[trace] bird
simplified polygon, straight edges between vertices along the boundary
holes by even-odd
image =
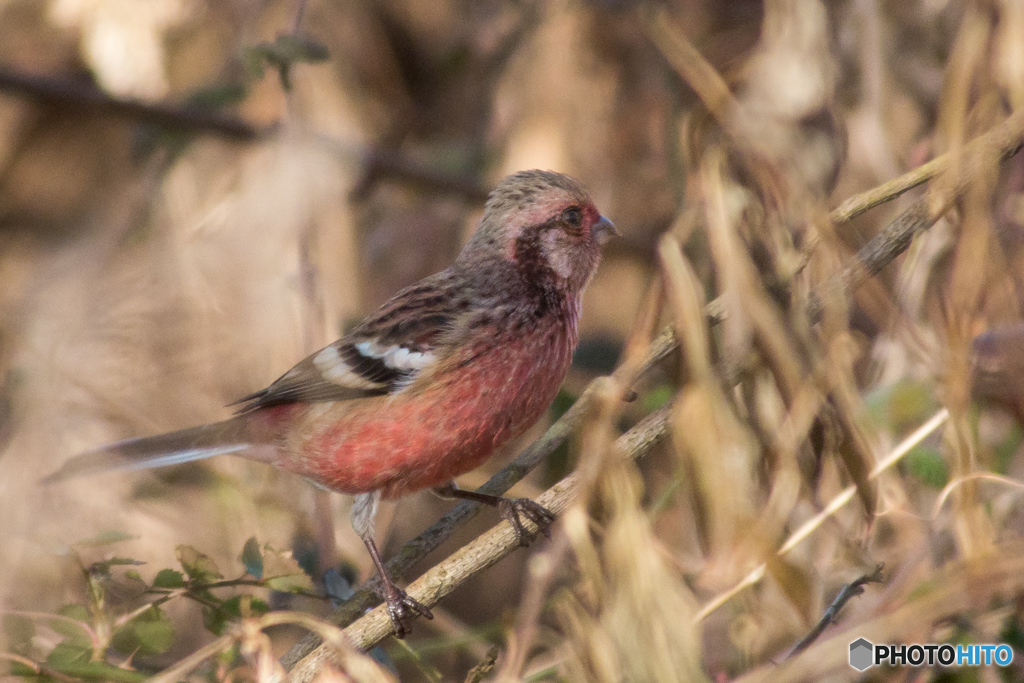
[[[397,637],[408,635],[415,614],[432,619],[430,610],[403,591],[388,575],[374,540],[374,522],[379,502],[430,488],[443,497],[470,500],[494,506],[511,524],[521,545],[527,542],[524,517],[549,536],[554,515],[532,500],[497,496],[459,489],[453,479],[479,466],[498,449],[530,428],[547,410],[568,371],[577,342],[583,292],[599,265],[603,245],[619,232],[596,208],[584,186],[573,177],[552,171],[527,170],[502,179],[488,196],[479,225],[451,266],[400,291],[340,339],[305,358],[265,388],[235,401],[236,413],[228,420],[158,435],[127,439],[74,457],[45,479],[46,484],[110,471],[156,468],[229,453],[300,475],[321,488],[355,496],[350,515],[353,528],[362,539],[380,577],[380,592]]]

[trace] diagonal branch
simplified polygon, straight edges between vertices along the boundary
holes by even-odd
[[[52,106],[91,110],[155,125],[172,130],[208,133],[243,141],[257,140],[264,132],[242,119],[197,108],[159,102],[147,102],[135,99],[114,97],[93,85],[68,79],[22,73],[0,66],[0,92],[9,92],[28,97]]]
[[[967,145],[960,151],[958,164],[954,166],[945,161],[946,171],[938,177],[939,187],[951,188],[948,193],[930,192],[917,199],[858,251],[857,258],[837,277],[844,293],[850,293],[859,287],[863,282],[877,274],[908,248],[916,235],[931,228],[966,191],[969,185],[984,176],[988,168],[1015,155],[1024,143],[1024,109],[1011,115],[1003,122]],[[813,298],[809,307],[812,320],[820,316],[822,305],[821,299]],[[870,197],[874,190],[857,196]]]
[[[865,585],[882,582],[882,574],[884,567],[884,563],[879,563],[874,572],[861,576],[849,584],[844,585],[822,617],[809,633],[796,644],[784,658],[788,660],[804,651],[814,643],[829,626],[836,622],[843,607],[855,597],[863,594]]]
[[[405,589],[410,596],[429,607],[433,605],[478,573],[490,567],[517,549],[519,542],[510,524],[504,521],[461,548],[428,571]],[[653,412],[615,442],[616,447],[628,458],[637,459],[647,454],[667,433],[671,409],[670,404]],[[356,647],[365,651],[373,647],[393,632],[393,626],[383,606],[379,606],[345,629],[345,633]],[[579,474],[573,473],[554,485],[538,498],[537,502],[557,514],[565,510],[573,499],[579,487]],[[320,645],[292,669],[290,679],[291,683],[310,683],[330,654],[330,648]]]
[[[960,163],[946,170],[956,175],[946,180],[946,186],[954,190],[947,195],[936,197],[930,193],[917,200],[858,252],[858,260],[862,266],[855,264],[844,273],[847,288],[855,288],[869,277],[876,274],[906,248],[914,235],[931,227],[951,206],[956,199],[964,194],[969,184],[980,178],[988,167],[1012,157],[1019,151],[1024,140],[1024,109],[1007,118],[1004,122],[965,146],[958,156]]]

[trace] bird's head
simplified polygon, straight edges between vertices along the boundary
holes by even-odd
[[[613,236],[618,234],[611,222],[600,214],[583,186],[572,177],[549,171],[531,170],[517,173],[502,180],[489,196],[480,226],[467,246],[464,256],[487,254],[512,262],[525,277],[538,282],[549,282],[572,295],[579,295],[598,267],[602,246]]]

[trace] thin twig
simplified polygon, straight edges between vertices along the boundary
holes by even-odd
[[[51,106],[93,111],[173,130],[217,135],[241,141],[255,141],[272,132],[274,128],[260,129],[239,118],[186,106],[115,97],[92,85],[68,79],[22,73],[0,67],[0,91],[25,96]],[[327,142],[347,156],[358,158],[365,167],[368,176],[389,178],[434,192],[445,192],[463,196],[470,202],[482,204],[488,196],[488,189],[470,175],[446,172],[412,160],[397,152],[349,148],[329,136],[314,134],[318,142]]]
[[[829,216],[833,223],[837,225],[847,222],[871,209],[895,199],[908,191],[925,183],[946,169],[949,163],[949,154],[944,154],[902,175],[874,188],[852,196],[842,202],[837,208],[830,212]]]
[[[297,4],[292,26],[292,34],[297,35],[299,34],[306,8],[307,0],[297,0]]]
[[[723,128],[738,139],[743,138],[736,129],[733,117],[741,111],[741,106],[730,89],[728,84],[715,69],[685,37],[680,27],[676,25],[666,8],[659,6],[656,10],[645,13],[642,24],[652,41],[668,62],[693,89],[707,109]]]
[[[812,646],[800,655],[779,664],[766,664],[733,679],[733,683],[768,683],[779,681],[851,680],[851,670],[848,663],[848,644],[861,636],[875,643],[899,642],[907,637],[908,625],[935,624],[985,605],[1000,597],[1018,595],[1024,587],[1024,558],[1020,544],[1007,543],[993,549],[984,561],[964,559],[951,562],[930,576],[928,580],[917,584],[913,591],[875,616],[836,633]]]
[[[490,649],[484,659],[467,673],[465,683],[478,683],[495,668],[497,658],[500,652],[500,648],[495,644]]]
[[[104,92],[95,86],[63,78],[57,78],[23,73],[0,67],[0,91],[26,96],[52,106],[63,107],[79,110],[90,110],[154,125],[167,129],[218,135],[242,141],[254,141],[266,133],[241,119],[193,107],[115,97]]]
[[[863,575],[851,583],[844,586],[819,621],[804,638],[799,641],[783,659],[789,659],[803,651],[817,640],[827,627],[836,621],[842,608],[853,598],[862,594],[867,584],[881,582],[884,563],[880,563],[876,567],[875,571],[870,574]]]
[[[489,189],[478,181],[476,177],[463,173],[454,173],[417,162],[398,152],[378,149],[365,155],[364,164],[364,176],[351,193],[352,198],[358,200],[367,197],[369,191],[380,178],[392,178],[428,192],[440,192],[460,195],[477,204],[483,204],[488,197]]]
[[[1024,140],[1024,111],[1018,111],[987,133],[968,144],[960,152],[958,166],[947,168],[954,176],[942,185],[953,189],[947,194],[939,196],[934,193],[926,194],[915,201],[858,251],[856,260],[837,276],[842,291],[850,293],[871,277],[877,274],[906,250],[916,235],[932,227],[949,209],[957,198],[963,195],[970,183],[982,176],[988,166],[1010,158],[1019,151]],[[809,313],[814,320],[821,315],[822,301],[815,297],[809,303]],[[824,287],[825,291],[841,291],[836,287]]]

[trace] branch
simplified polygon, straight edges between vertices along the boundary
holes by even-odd
[[[408,594],[429,608],[481,571],[490,567],[517,549],[519,542],[510,524],[505,520],[458,550],[407,587]],[[653,412],[616,441],[615,446],[628,458],[637,459],[645,455],[667,434],[671,409],[670,404]],[[345,629],[345,634],[356,647],[364,651],[373,647],[393,632],[393,626],[383,606],[379,606]],[[537,502],[557,514],[565,510],[576,495],[579,483],[578,474],[572,473],[538,497]],[[310,683],[331,653],[326,646],[319,646],[292,669],[290,677],[291,683]]]
[[[91,84],[86,84],[68,79],[26,74],[0,67],[0,90],[26,96],[52,106],[93,110],[174,130],[213,134],[243,141],[253,141],[265,133],[249,123],[237,118],[192,107],[186,107],[165,103],[146,102],[134,99],[114,97]]]
[[[879,273],[907,249],[916,235],[931,228],[958,197],[962,196],[971,182],[979,177],[987,164],[1009,159],[1019,151],[1024,141],[1024,109],[1010,116],[1000,124],[968,144],[960,151],[958,165],[952,168],[948,153],[898,178],[846,200],[829,215],[834,222],[842,222],[897,197],[902,193],[942,173],[955,172],[957,176],[947,186],[954,190],[938,201],[931,195],[922,196],[903,211],[859,250],[853,263],[837,276],[839,288],[825,288],[825,291],[840,291],[848,295],[871,277]],[[722,296],[706,304],[705,312],[712,325],[720,323],[727,315]],[[817,321],[822,312],[822,301],[813,295],[808,305],[810,318]]]
[[[831,221],[837,225],[847,222],[873,208],[897,198],[906,192],[926,182],[945,170],[949,162],[949,154],[947,153],[881,185],[848,198],[829,214]]]
[[[842,608],[853,598],[863,594],[865,585],[873,583],[881,583],[884,563],[880,563],[876,567],[875,571],[870,574],[863,575],[849,584],[844,585],[830,606],[825,612],[820,620],[810,632],[794,646],[784,659],[788,660],[802,652],[815,642],[828,627],[836,621]]]
[[[462,173],[454,173],[418,162],[402,154],[378,148],[366,154],[364,161],[365,168],[363,177],[351,193],[352,198],[358,200],[365,199],[378,180],[385,177],[406,183],[425,191],[446,193],[464,196],[468,201],[482,205],[489,195],[489,188],[483,185],[473,176]]]
[[[90,84],[70,79],[28,74],[0,67],[0,91],[26,97],[54,107],[77,111],[86,110],[158,126],[166,129],[217,135],[245,142],[255,141],[273,131],[274,127],[260,129],[242,119],[193,107],[115,97]],[[474,203],[484,203],[489,191],[471,176],[443,171],[415,161],[398,152],[372,149],[365,151],[350,149],[327,136],[318,135],[316,140],[328,142],[348,155],[357,157],[364,166],[366,176],[375,180],[384,177],[415,186],[427,191],[444,192],[459,195]],[[367,192],[366,188],[361,186],[353,190],[353,197],[359,199]]]
[[[799,655],[779,664],[765,664],[734,679],[732,683],[772,683],[778,681],[852,680],[852,671],[848,664],[849,643],[861,636],[875,643],[903,642],[907,637],[908,625],[934,624],[960,617],[992,602],[1020,594],[1024,587],[1024,558],[1020,544],[1005,543],[994,547],[984,560],[966,559],[952,561],[934,573],[912,591],[893,596],[874,609],[874,615],[812,646]],[[899,680],[886,677],[883,670],[875,680]],[[904,680],[915,680],[912,674]]]
[[[995,154],[1002,160],[1015,154],[1021,144],[1021,116],[1019,112],[967,145],[958,154],[948,152],[904,174],[881,185],[848,198],[829,214],[834,225],[844,223],[875,207],[892,200],[910,190],[947,171],[956,158],[984,156]]]
[[[856,260],[837,276],[841,290],[846,294],[850,294],[869,278],[877,274],[908,248],[914,237],[919,233],[929,229],[947,212],[956,199],[963,195],[971,183],[979,179],[995,163],[1003,161],[1018,153],[1024,140],[1024,109],[1008,117],[1005,121],[965,146],[958,155],[958,164],[951,166],[947,154],[939,158],[948,173],[955,173],[952,178],[940,178],[951,191],[945,194],[928,193],[915,201],[858,251]],[[821,315],[822,301],[815,297],[810,300],[809,313],[813,321]],[[873,190],[857,196],[866,198],[877,191]],[[870,208],[867,198],[858,206]],[[837,291],[832,286],[824,291]],[[895,185],[895,181],[882,186]]]

